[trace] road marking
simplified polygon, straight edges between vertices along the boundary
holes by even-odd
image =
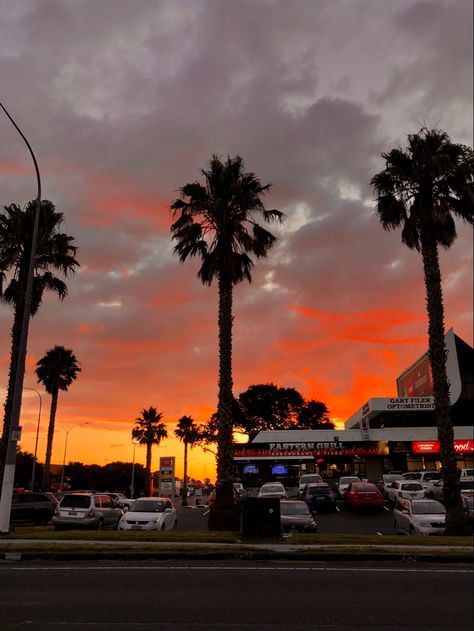
[[[210,513],[210,510],[208,510],[204,512],[203,515],[204,516],[205,516]]]
[[[341,512],[341,509],[340,508],[336,506],[336,511]]]
[[[382,533],[377,531],[376,534],[380,536],[383,536]]]
[[[389,511],[390,509],[386,506],[382,507],[385,509],[383,510]]]
[[[243,570],[247,571],[280,572],[296,571],[305,572],[346,572],[411,573],[444,574],[472,574],[474,569],[466,569],[398,568],[349,567],[303,567],[291,566],[287,567],[249,566],[172,566],[166,565],[166,570],[185,571],[195,570],[200,571],[220,571],[239,572]],[[81,566],[72,566],[53,567],[45,566],[34,566],[30,567],[26,566],[11,566],[5,568],[0,568],[0,575],[3,569],[5,569],[5,572],[38,571],[59,572],[64,571],[93,570],[94,572],[103,571],[119,571],[130,570],[157,571],[162,572],[164,566]]]

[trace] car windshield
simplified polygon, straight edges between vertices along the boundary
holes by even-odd
[[[322,479],[320,475],[318,474],[307,474],[309,475],[305,475],[300,478],[300,484],[304,484],[314,482],[320,482]]]
[[[283,491],[282,487],[279,485],[270,485],[262,487],[261,492],[262,493],[282,493]]]
[[[394,482],[394,481],[402,479],[402,475],[394,474],[396,475],[384,475],[383,478],[383,482],[386,484]]]
[[[164,512],[164,502],[157,500],[151,500],[139,499],[134,502],[132,509],[131,507],[131,512]]]
[[[309,510],[307,506],[304,502],[297,502],[293,503],[281,502],[280,507],[280,511],[282,515],[310,515]]]
[[[360,478],[356,477],[341,477],[339,481],[339,484],[349,484],[352,482],[360,482]]]
[[[78,495],[67,495],[62,498],[60,503],[61,507],[74,508],[90,508],[91,500],[90,496]]]
[[[329,487],[323,486],[319,487],[308,487],[307,491],[309,495],[326,495],[330,493],[330,491]]]
[[[442,504],[438,502],[418,502],[412,504],[412,510],[413,514],[418,514],[416,515],[425,514],[446,514],[446,509]]]
[[[417,483],[404,483],[406,484],[401,484],[400,488],[405,491],[418,491],[423,490],[423,488],[421,484]]]

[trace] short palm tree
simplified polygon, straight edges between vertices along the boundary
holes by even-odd
[[[452,143],[445,131],[422,128],[417,134],[409,135],[407,150],[395,149],[382,155],[386,162],[386,168],[374,176],[371,182],[376,195],[376,210],[383,227],[387,230],[402,228],[402,242],[410,248],[418,250],[421,254],[423,264],[428,317],[429,355],[433,380],[433,389],[445,491],[447,503],[447,533],[455,534],[463,528],[463,520],[452,422],[450,416],[450,399],[446,365],[447,353],[444,338],[444,311],[438,247],[450,248],[457,236],[454,217],[472,225],[474,221],[474,155],[472,149],[466,146]]]
[[[12,306],[14,314],[11,335],[11,346],[8,385],[4,411],[3,427],[0,448],[0,465],[2,464],[9,433],[13,398],[23,317],[25,292],[28,273],[30,245],[32,237],[36,202],[29,202],[24,210],[15,204],[5,207],[0,216],[0,268],[4,281],[0,295],[0,300]],[[57,211],[51,201],[42,200],[40,210],[38,242],[34,266],[34,278],[31,308],[31,316],[35,315],[42,303],[43,296],[46,291],[52,291],[62,300],[67,296],[67,284],[54,274],[57,272],[66,277],[80,265],[75,258],[77,248],[73,244],[74,238],[59,231],[63,220],[63,214]]]
[[[64,347],[56,345],[45,354],[37,363],[36,373],[38,378],[38,383],[42,383],[47,391],[51,396],[50,416],[48,429],[45,462],[43,470],[43,475],[42,486],[45,491],[49,488],[50,480],[50,466],[55,427],[55,421],[57,409],[59,390],[67,391],[69,387],[77,377],[77,373],[82,370],[73,351]]]
[[[252,281],[253,262],[251,257],[264,258],[276,240],[275,236],[257,223],[257,217],[267,222],[282,219],[283,215],[279,210],[266,210],[260,198],[270,188],[270,184],[262,185],[254,173],[244,171],[243,159],[239,156],[222,161],[217,155],[212,155],[208,170],[202,170],[204,185],[196,182],[186,184],[180,190],[181,196],[173,202],[174,222],[171,227],[172,236],[176,243],[174,250],[182,263],[193,256],[200,256],[202,263],[197,274],[203,284],[211,285],[215,278],[218,283],[219,372],[218,385],[218,448],[215,522],[213,528],[228,529],[233,505],[232,403],[233,399],[232,354],[233,286],[245,280]]]
[[[151,407],[141,411],[141,416],[136,418],[136,424],[132,431],[132,440],[136,441],[140,444],[146,446],[146,493],[150,496],[153,490],[151,465],[152,459],[152,446],[160,443],[162,439],[166,438],[168,434],[165,423],[160,422],[163,416],[162,413],[157,412],[156,408]]]
[[[187,506],[187,483],[188,479],[187,472],[187,468],[188,446],[192,448],[200,439],[199,429],[192,418],[188,416],[182,416],[178,422],[177,427],[174,431],[175,436],[184,444],[184,468],[183,477],[182,500],[182,505]]]

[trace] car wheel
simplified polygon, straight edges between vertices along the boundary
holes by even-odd
[[[397,521],[395,519],[394,524],[394,530],[396,535],[400,535],[401,533],[399,526]]]
[[[98,530],[102,530],[104,526],[104,522],[103,519],[99,519],[98,523],[97,521],[96,529]]]
[[[173,531],[177,530],[178,523],[176,519],[173,525]]]
[[[410,535],[413,535],[414,533],[414,529],[412,525],[410,525],[409,532]]]
[[[163,523],[161,527],[161,531],[165,531],[166,529],[165,523]]]

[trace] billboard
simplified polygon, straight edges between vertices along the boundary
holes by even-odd
[[[435,440],[431,441],[428,440],[424,441],[412,441],[412,454],[431,454],[440,452],[440,448],[439,441]],[[474,441],[469,439],[454,439],[454,448],[456,453],[474,453]]]
[[[397,392],[399,397],[427,397],[433,395],[433,385],[430,361],[427,353],[426,353],[397,378]],[[450,386],[450,401],[452,406],[458,400],[461,394],[462,385],[458,358],[456,348],[455,335],[452,328],[445,334],[445,344],[447,353],[446,364],[447,375]]]
[[[175,474],[175,457],[160,457],[159,474],[159,496],[168,496],[173,497],[176,495],[175,491],[176,487]]]

